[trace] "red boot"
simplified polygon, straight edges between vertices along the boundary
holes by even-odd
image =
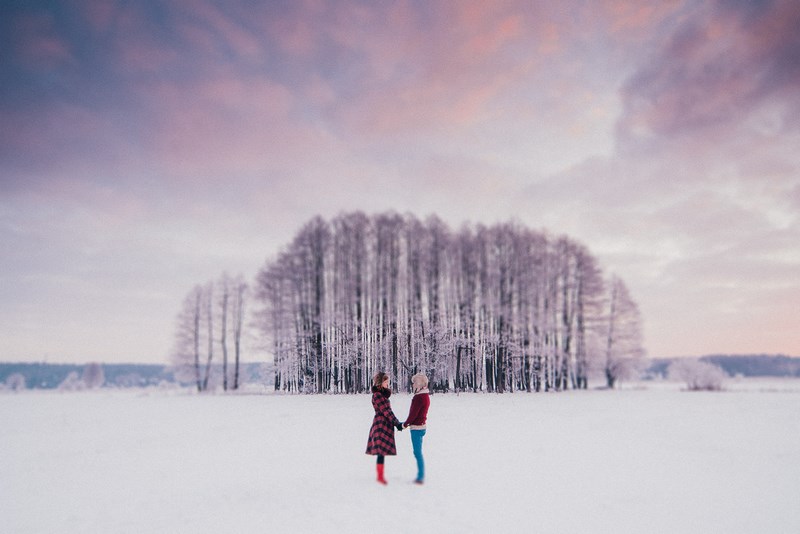
[[[384,477],[384,464],[376,464],[377,468],[377,481],[382,484],[387,485],[387,482]]]

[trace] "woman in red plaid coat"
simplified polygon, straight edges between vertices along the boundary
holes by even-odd
[[[403,430],[403,426],[393,412],[389,400],[391,393],[389,386],[389,378],[386,373],[380,372],[374,376],[372,391],[372,403],[375,413],[368,440],[366,454],[377,456],[377,481],[382,484],[387,484],[384,475],[384,460],[386,455],[396,455],[396,448],[394,434],[394,429]]]

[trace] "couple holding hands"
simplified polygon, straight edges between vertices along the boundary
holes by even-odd
[[[382,484],[387,484],[384,475],[384,462],[385,456],[396,455],[396,448],[394,434],[395,427],[399,432],[409,426],[411,430],[411,438],[418,471],[414,483],[420,485],[424,483],[424,460],[422,452],[422,442],[426,432],[426,421],[430,400],[428,387],[428,379],[425,374],[419,373],[412,376],[412,386],[414,393],[410,408],[408,418],[402,424],[392,411],[389,400],[391,393],[388,374],[379,371],[374,377],[372,389],[372,403],[375,413],[368,440],[366,454],[377,456],[377,481]]]

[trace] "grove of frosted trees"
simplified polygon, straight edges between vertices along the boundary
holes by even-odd
[[[279,254],[267,262],[257,276],[253,294],[257,307],[252,320],[275,362],[274,389],[296,392],[358,393],[369,390],[374,372],[388,371],[396,388],[409,389],[411,376],[420,370],[428,374],[434,390],[505,392],[562,390],[587,387],[590,365],[613,373],[622,361],[641,354],[638,313],[621,280],[614,278],[611,286],[614,309],[610,309],[603,276],[594,257],[581,244],[513,223],[466,226],[455,232],[434,216],[424,220],[392,213],[370,216],[358,212],[341,215],[329,222],[318,217],[308,222]],[[198,318],[201,296],[187,305],[190,317]],[[202,382],[198,348],[193,352],[198,384]],[[192,336],[190,346],[197,347],[199,341]]]

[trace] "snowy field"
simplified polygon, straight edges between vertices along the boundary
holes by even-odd
[[[620,390],[507,395],[433,395],[426,439],[427,485],[411,485],[415,470],[408,431],[397,434],[399,456],[387,458],[388,487],[374,482],[374,458],[363,453],[372,416],[370,396],[197,395],[186,392],[99,391],[78,393],[34,392],[0,395],[0,532],[18,533],[420,532],[699,533],[800,533],[800,381],[736,382],[720,393],[688,393],[673,384],[652,384]],[[396,394],[390,401],[401,420],[407,413],[411,396]]]

